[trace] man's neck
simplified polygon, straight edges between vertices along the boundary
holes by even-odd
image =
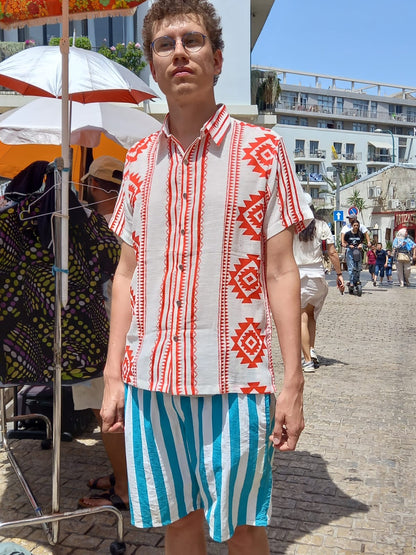
[[[213,97],[212,101],[204,104],[180,104],[175,103],[173,106],[169,105],[169,129],[171,133],[179,142],[185,151],[190,146],[199,135],[202,127],[215,113],[218,108]]]

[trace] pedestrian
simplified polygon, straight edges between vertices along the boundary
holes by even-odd
[[[112,468],[111,474],[90,479],[87,484],[90,489],[104,491],[79,498],[78,507],[85,508],[113,505],[120,510],[128,510],[129,506],[126,463],[124,441],[124,434],[101,433],[102,441]],[[87,203],[86,210],[92,210],[104,217],[106,222],[110,221],[114,208],[121,183],[124,163],[111,156],[100,156],[91,163],[87,174],[81,178],[84,190],[84,199]],[[102,427],[100,412],[103,397],[104,385],[103,376],[72,386],[74,405],[75,410],[92,409],[100,427]],[[112,276],[106,276],[102,283],[106,312],[110,319],[112,293]]]
[[[376,246],[375,254],[376,254],[375,277],[380,276],[380,285],[382,284],[386,266],[387,268],[387,253],[382,247],[382,243],[378,242]]]
[[[406,228],[399,229],[393,242],[394,256],[396,260],[397,271],[400,287],[409,286],[411,261],[415,256],[416,245],[412,239],[408,237],[408,232]]]
[[[315,217],[304,230],[295,236],[293,244],[294,256],[299,269],[301,281],[301,338],[303,358],[302,366],[305,373],[314,372],[319,366],[319,360],[315,350],[316,322],[328,293],[328,287],[325,277],[322,255],[322,244],[325,240],[326,250],[337,275],[337,285],[342,293],[344,289],[344,284],[339,257],[334,245],[334,238],[326,222],[320,220]],[[310,194],[305,194],[310,206],[312,202]],[[315,214],[313,206],[311,206],[313,213]]]
[[[394,258],[390,249],[388,249],[387,252],[387,262],[386,271],[387,283],[391,285],[393,284],[393,280],[392,275]]]
[[[356,220],[353,224],[352,229],[345,234],[343,240],[343,245],[346,249],[346,259],[349,276],[349,281],[348,285],[351,293],[351,288],[358,284],[361,285],[359,276],[362,268],[362,256],[364,239],[365,239],[364,235],[360,230],[360,223]]]
[[[155,0],[143,21],[143,46],[153,77],[166,97],[169,111],[161,131],[139,142],[127,153],[122,187],[110,226],[123,240],[121,256],[113,285],[113,300],[102,412],[103,430],[118,431],[125,427],[126,449],[132,522],[140,528],[166,525],[165,552],[205,554],[204,514],[214,541],[228,541],[231,549],[242,554],[269,553],[265,527],[269,523],[273,448],[286,452],[294,449],[304,425],[302,406],[303,376],[300,357],[300,280],[292,249],[293,234],[306,226],[312,216],[291,168],[281,138],[274,133],[231,118],[224,105],[215,103],[214,85],[223,67],[221,24],[212,5],[205,0]],[[284,383],[277,400],[270,351],[273,319],[276,324],[284,362]]]
[[[358,221],[356,216],[352,216],[348,215],[347,217],[347,221],[341,229],[341,238],[340,236],[341,245],[343,244],[345,233],[352,230],[352,227],[355,221]],[[366,242],[368,247],[372,246],[371,245],[371,242],[368,228],[364,225],[365,224],[360,223],[359,228],[360,232],[363,233]]]
[[[375,252],[376,248],[374,244],[372,244],[368,250],[367,253],[367,257],[368,269],[373,283],[373,287],[377,285],[377,280],[375,274],[376,255]]]

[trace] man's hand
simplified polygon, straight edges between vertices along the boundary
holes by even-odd
[[[303,403],[303,385],[298,389],[288,391],[283,388],[276,401],[275,420],[275,424],[273,434],[269,439],[273,442],[274,447],[280,451],[291,451],[295,450],[300,434],[304,428]]]
[[[119,433],[124,432],[124,385],[120,378],[120,380],[106,380],[105,385],[102,405],[100,413],[102,420],[102,432],[117,432]]]

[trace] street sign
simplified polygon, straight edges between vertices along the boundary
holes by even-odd
[[[334,219],[334,222],[340,222],[344,220],[344,212],[339,210],[338,211],[334,211],[333,215]]]
[[[357,217],[358,213],[358,208],[354,206],[351,206],[348,210],[348,215],[352,217]]]

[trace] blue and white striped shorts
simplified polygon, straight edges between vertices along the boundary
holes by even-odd
[[[203,509],[208,523],[210,536],[216,541],[226,541],[232,536],[236,527],[241,525],[268,526],[271,512],[272,472],[273,447],[269,439],[274,423],[274,395],[240,394],[188,397],[148,391],[126,386],[125,431],[131,516],[132,524],[141,528],[155,527],[167,525],[198,509]]]

